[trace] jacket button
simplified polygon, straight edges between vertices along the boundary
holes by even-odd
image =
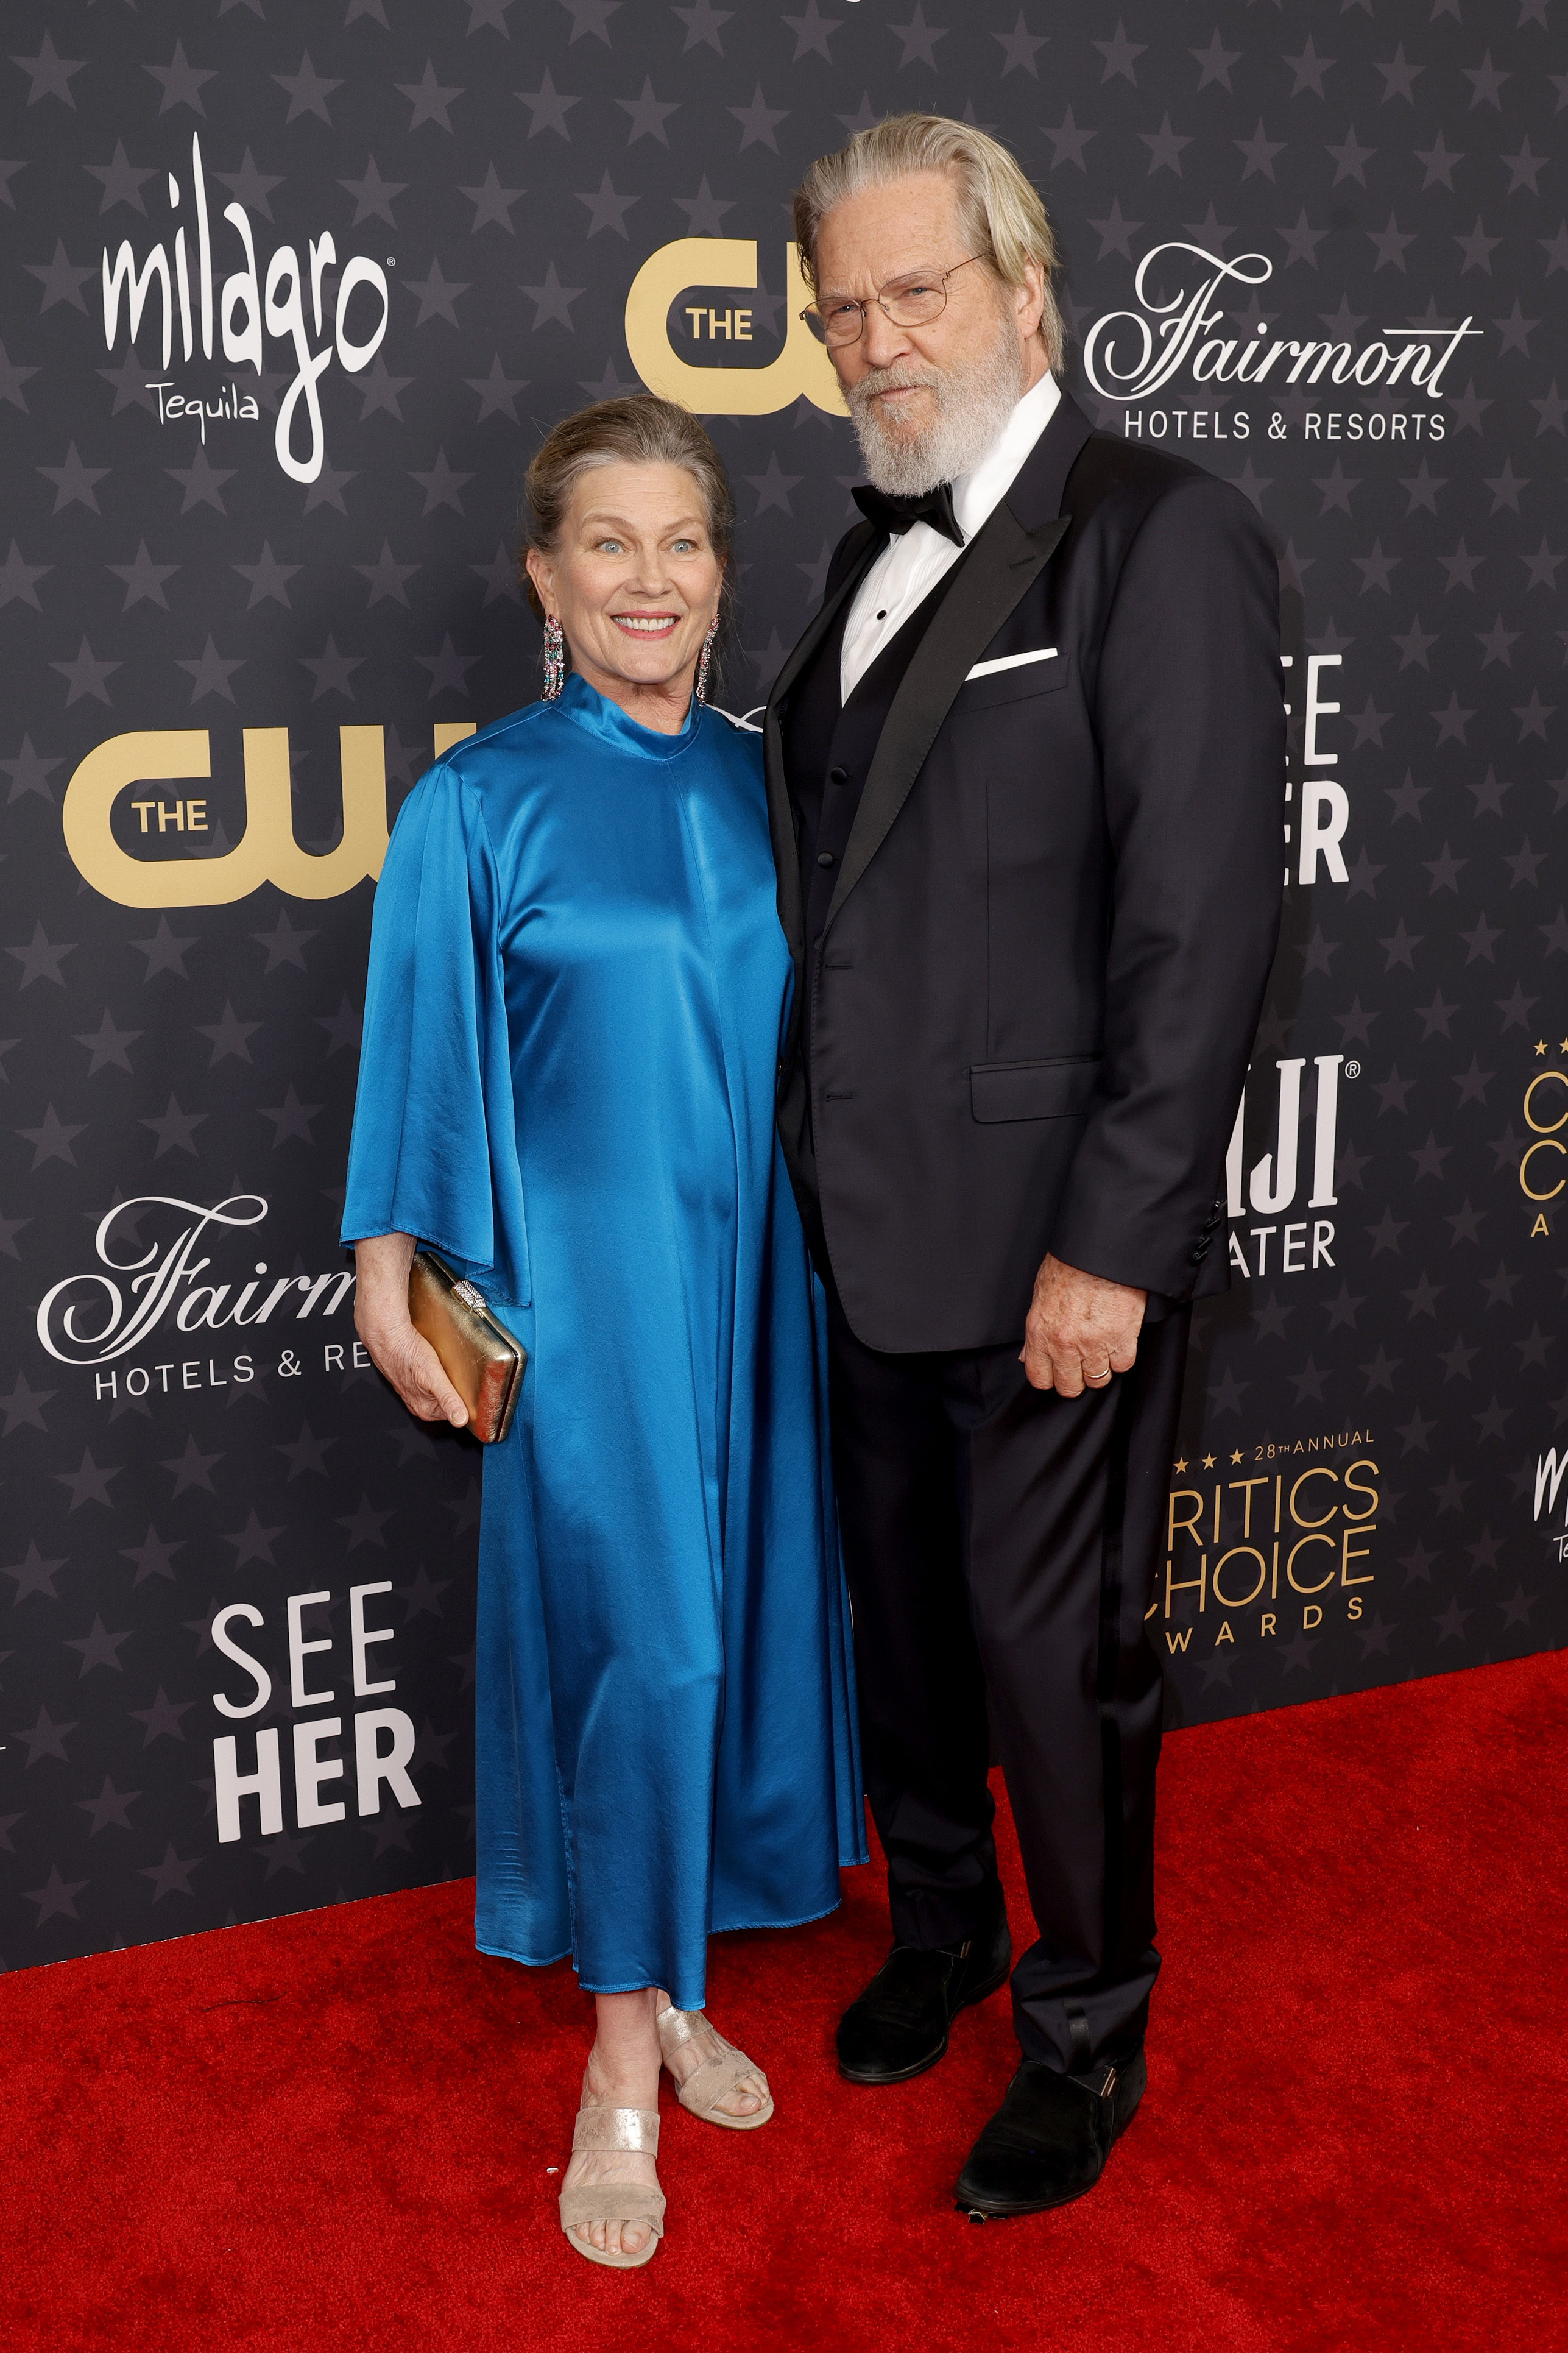
[[[837,785],[843,785],[848,781],[847,772],[841,766],[834,766],[829,771],[829,781]]]
[[[820,868],[830,869],[835,863],[835,859],[832,853],[822,852],[818,854],[817,862]]]

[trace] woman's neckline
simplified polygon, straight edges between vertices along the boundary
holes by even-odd
[[[605,742],[641,756],[668,762],[683,754],[697,739],[699,705],[693,694],[681,728],[671,734],[644,726],[574,671],[566,677],[557,706],[564,715]]]

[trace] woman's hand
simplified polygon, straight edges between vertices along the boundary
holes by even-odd
[[[357,1275],[355,1328],[376,1367],[415,1415],[425,1422],[443,1419],[458,1428],[468,1425],[468,1412],[444,1371],[433,1347],[415,1327],[408,1314],[408,1277],[416,1246],[415,1237],[405,1233],[391,1233],[355,1242]]]

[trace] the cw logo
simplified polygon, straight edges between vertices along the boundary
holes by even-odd
[[[650,390],[702,415],[757,416],[782,410],[802,396],[831,416],[847,414],[828,354],[797,314],[811,298],[793,240],[785,246],[785,304],[787,329],[784,350],[763,367],[695,367],[677,355],[668,340],[668,312],[679,296],[691,288],[754,289],[757,283],[757,248],[754,240],[689,237],[677,240],[656,250],[639,269],[627,297],[624,324],[629,354],[642,382]]]
[[[316,900],[340,895],[380,871],[388,839],[383,729],[363,725],[340,728],[343,828],[338,847],[319,857],[301,850],[293,836],[288,730],[281,728],[244,729],[247,821],[240,842],[224,854],[175,860],[137,859],[120,847],[110,828],[114,803],[123,792],[147,780],[208,778],[211,774],[209,734],[203,729],[132,732],[98,744],[79,765],[67,790],[62,815],[66,847],[79,871],[92,888],[121,904],[143,908],[227,904],[269,881],[295,897]],[[206,832],[206,801],[151,798],[132,804],[146,835],[155,813],[158,831]],[[472,722],[436,726],[436,756],[475,732]]]

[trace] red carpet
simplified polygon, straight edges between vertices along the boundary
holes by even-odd
[[[951,2179],[1013,2063],[1005,1997],[964,2016],[939,2070],[884,2094],[841,2086],[828,2056],[835,2010],[882,1955],[885,1916],[877,1871],[852,1873],[844,1911],[805,1933],[720,1940],[710,1981],[715,2019],[768,2065],[778,2118],[756,2137],[720,2135],[664,2102],[668,2235],[649,2270],[625,2277],[589,2268],[566,2249],[553,2215],[589,2021],[566,1969],[533,1974],[473,1954],[468,1883],[13,1976],[0,1989],[4,2042],[0,2345],[21,2349],[416,2348],[416,2353],[658,2353],[673,2347],[1126,2349],[1546,2348],[1568,2345],[1563,1893],[1568,1799],[1568,1655],[1550,1655],[1173,1736],[1163,1767],[1162,1976],[1142,2111],[1092,2197],[1056,2215],[976,2229],[952,2211]],[[1015,1855],[1005,1855],[1016,1938],[1026,1925]]]

